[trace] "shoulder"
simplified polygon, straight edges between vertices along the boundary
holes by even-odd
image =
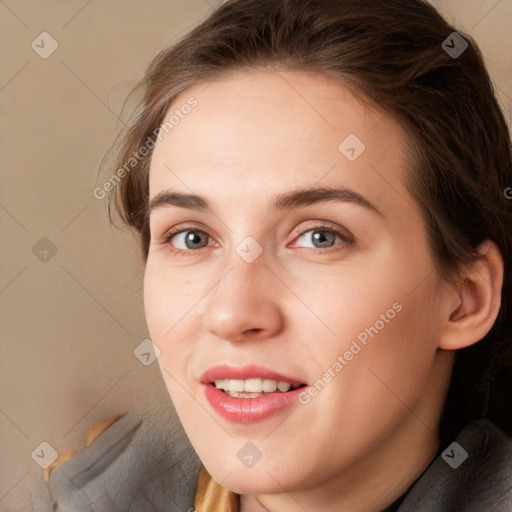
[[[32,512],[50,512],[56,510],[72,510],[76,512],[91,512],[99,510],[120,510],[127,512],[146,510],[162,511],[187,510],[193,505],[200,463],[171,405],[166,409],[160,409],[142,413],[132,412],[115,416],[93,426],[89,431],[84,449],[78,452],[64,452],[58,460],[44,472],[43,477],[32,483]]]
[[[465,512],[510,511],[512,507],[512,439],[496,426],[487,420],[481,419],[470,423],[461,431],[453,442],[447,445],[409,492],[398,511],[421,510],[426,512],[439,510]]]
[[[503,431],[487,420],[483,420],[470,424],[460,435],[460,444],[467,442],[468,446],[473,453],[473,457],[468,453],[468,465],[458,501],[464,506],[469,507],[470,503],[481,503],[486,506],[485,510],[508,511],[512,510],[512,438],[506,435]]]

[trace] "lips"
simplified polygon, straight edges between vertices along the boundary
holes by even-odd
[[[211,368],[201,376],[200,381],[208,401],[215,412],[228,421],[239,423],[249,423],[263,420],[275,415],[297,402],[298,396],[306,384],[298,378],[276,372],[267,368],[258,366],[232,367],[224,365]],[[262,393],[244,392],[241,387],[244,383],[254,385],[255,381],[265,383]],[[274,389],[270,392],[265,392],[264,389]]]

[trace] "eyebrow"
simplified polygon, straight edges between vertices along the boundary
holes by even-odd
[[[278,211],[287,210],[320,202],[328,201],[332,201],[353,203],[370,210],[382,217],[384,216],[367,198],[352,189],[342,186],[334,186],[336,187],[306,188],[301,188],[273,195],[269,210],[269,212],[273,210]],[[209,205],[206,199],[201,196],[194,194],[187,194],[171,191],[173,190],[164,190],[159,193],[149,202],[147,210],[148,216],[154,211],[165,206],[171,205],[194,210],[203,211],[210,209]]]

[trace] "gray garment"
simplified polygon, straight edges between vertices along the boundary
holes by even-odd
[[[51,493],[47,489],[42,479],[32,482],[32,505],[23,512],[192,512],[200,462],[191,446],[172,407],[167,408],[141,414],[130,412],[117,421],[97,438],[89,447],[74,458],[53,470],[50,479]],[[455,441],[460,446],[444,447],[445,459],[440,454],[395,506],[386,509],[401,512],[512,512],[512,440],[486,419],[470,423],[459,434]],[[462,447],[469,456],[456,468],[451,468],[462,461]]]
[[[427,469],[411,487],[398,508],[398,512],[512,512],[512,439],[488,420],[483,419],[471,422],[460,432],[453,443],[449,443],[441,448],[442,453],[436,457]]]
[[[125,414],[97,437],[91,445],[72,459],[56,467],[50,474],[50,492],[41,478],[31,482],[31,504],[22,512],[188,512],[193,505],[200,462],[185,433],[170,401],[164,402],[164,406]]]

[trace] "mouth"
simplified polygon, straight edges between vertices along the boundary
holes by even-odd
[[[248,366],[240,368],[223,365],[212,368],[203,374],[201,381],[207,399],[215,412],[225,419],[239,423],[248,423],[263,420],[277,414],[297,402],[298,397],[302,390],[307,384],[299,379],[275,372],[267,368],[256,366]]]

